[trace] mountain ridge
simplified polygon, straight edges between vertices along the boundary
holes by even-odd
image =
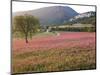
[[[73,17],[79,14],[80,13],[78,13],[74,10],[71,8],[67,6],[48,6],[50,7],[46,7],[33,10],[26,11],[13,13],[13,16],[23,15],[27,14],[32,15],[36,17],[40,20],[40,24],[43,25],[48,25],[57,24],[61,24],[65,21],[68,20]]]
[[[70,25],[77,23],[87,24],[91,24],[96,25],[96,12],[94,11],[90,11],[88,12],[82,13],[76,16],[74,16],[74,17],[69,19],[69,21],[67,21],[63,24],[72,24]]]

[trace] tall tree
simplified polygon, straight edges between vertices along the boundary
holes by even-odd
[[[22,16],[15,16],[14,19],[14,30],[15,30],[23,34],[24,34],[25,40],[27,44],[28,42],[28,36],[31,36],[32,38],[32,33],[38,32],[37,31],[39,28],[39,20],[35,17],[31,15],[24,15]]]

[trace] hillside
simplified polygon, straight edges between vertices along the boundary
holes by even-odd
[[[69,20],[68,22],[67,20],[65,24],[72,24],[79,23],[86,24],[90,24],[95,25],[96,23],[96,12],[90,11],[91,12],[86,12],[78,15],[70,19]]]
[[[40,20],[40,24],[43,25],[56,25],[61,24],[65,21],[68,20],[73,17],[79,14],[74,10],[71,8],[67,6],[49,6],[51,7],[46,7],[38,9],[27,11],[13,13],[13,16],[23,15],[27,14],[32,15],[36,17]]]

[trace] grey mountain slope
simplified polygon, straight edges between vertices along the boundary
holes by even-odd
[[[40,24],[43,25],[48,25],[61,24],[65,21],[68,20],[73,17],[79,14],[74,10],[71,8],[67,6],[49,6],[51,7],[46,7],[38,9],[27,11],[13,13],[13,16],[15,16],[27,14],[32,15],[36,17],[40,20]]]
[[[92,17],[90,16],[95,16],[96,12],[94,11],[90,11],[88,12],[82,13],[73,17],[74,18],[70,18],[69,21],[73,21],[78,19],[87,18]]]

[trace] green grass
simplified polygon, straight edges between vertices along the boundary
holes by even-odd
[[[96,65],[95,58],[95,49],[87,48],[83,49],[79,48],[74,48],[66,49],[68,48],[63,48],[61,49],[57,49],[43,50],[39,50],[28,52],[24,52],[20,54],[14,54],[13,52],[13,59],[12,57],[13,61],[12,59],[13,63],[12,65],[13,71],[13,73],[30,72],[39,72],[54,71],[70,70],[77,70],[90,69],[94,69],[96,68],[95,63]]]
[[[56,33],[54,32],[37,32],[39,33],[35,33],[31,36],[34,38],[46,37],[47,36],[52,36],[56,35],[57,31]],[[18,32],[14,33],[13,34],[13,38],[23,38],[21,39],[25,38],[24,35]],[[29,38],[30,38],[30,37],[29,36]]]

